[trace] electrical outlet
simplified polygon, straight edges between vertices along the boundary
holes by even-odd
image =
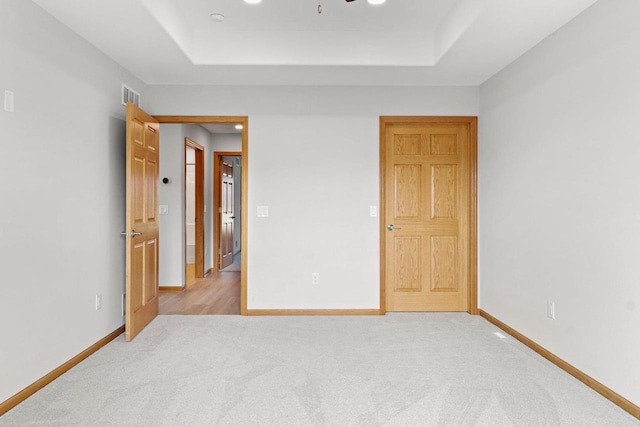
[[[100,310],[102,307],[102,296],[103,295],[99,294],[95,296],[95,308],[96,310]]]
[[[548,301],[547,304],[547,316],[551,319],[555,319],[556,317],[555,307],[555,303],[550,301]]]
[[[312,273],[311,277],[311,281],[312,285],[319,285],[320,281],[319,273]]]

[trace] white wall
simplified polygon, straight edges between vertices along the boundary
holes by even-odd
[[[640,3],[635,0],[602,0],[482,86],[479,142],[480,290],[482,308],[581,370],[638,405],[640,401],[640,196],[638,184],[640,180],[640,126],[640,54]],[[556,302],[557,319],[551,321],[546,314],[547,301]]]
[[[125,224],[125,109],[120,103],[121,82],[141,91],[144,103],[146,87],[142,83],[64,27],[30,1],[18,0],[3,0],[0,5],[0,95],[7,89],[15,92],[15,113],[0,111],[0,280],[3,294],[0,300],[0,325],[3,344],[0,350],[0,402],[4,401],[122,325],[121,298],[125,288],[125,240],[120,236]],[[95,310],[95,294],[102,294],[103,308]]]
[[[184,172],[185,138],[189,138],[204,147],[205,171],[204,200],[206,210],[204,219],[205,229],[205,259],[204,272],[213,266],[211,257],[213,232],[211,228],[213,203],[212,195],[213,187],[212,179],[213,155],[211,139],[211,133],[199,125],[161,124],[160,129],[160,179],[166,177],[170,179],[168,184],[160,183],[158,189],[159,204],[169,206],[169,215],[160,215],[159,285],[174,287],[185,285],[185,181]]]
[[[181,87],[163,86],[150,88],[149,100],[152,114],[192,115],[247,115],[249,119],[249,137],[248,300],[248,309],[374,309],[379,307],[379,243],[378,218],[369,218],[369,206],[379,204],[379,115],[478,115],[478,89],[471,87],[375,87]],[[258,205],[269,205],[270,218],[257,218],[255,212]],[[311,272],[320,272],[320,286],[311,286]]]
[[[238,152],[242,151],[242,134],[235,134],[217,133],[212,135],[212,142],[213,150],[219,152],[227,151],[228,152]]]
[[[159,285],[167,287],[185,286],[185,271],[184,260],[185,256],[184,237],[184,217],[185,213],[184,196],[184,140],[182,125],[162,125],[160,127],[160,167],[159,172],[160,182],[158,186],[158,205],[167,205],[169,210],[167,215],[159,215],[159,230],[160,236],[159,249]],[[166,185],[162,181],[165,176],[169,181]]]

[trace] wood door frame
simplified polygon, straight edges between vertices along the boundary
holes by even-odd
[[[196,218],[195,229],[195,274],[196,278],[204,278],[204,181],[204,147],[191,139],[185,137],[185,156],[184,161],[185,191],[185,216],[187,209],[187,199],[186,195],[187,187],[187,180],[186,155],[188,147],[194,149],[195,153],[195,214]],[[186,224],[186,215],[185,217],[185,258],[184,262],[186,267],[186,245],[188,234]],[[187,287],[186,273],[185,269],[185,287]]]
[[[477,117],[473,116],[380,116],[380,225],[380,314],[386,314],[385,275],[386,256],[385,252],[386,238],[385,210],[386,156],[386,131],[388,126],[414,124],[467,124],[469,132],[469,145],[468,149],[469,159],[469,248],[468,256],[469,260],[468,275],[469,279],[468,288],[468,314],[478,315],[477,268],[477,121]]]
[[[241,278],[241,315],[247,315],[247,280],[248,240],[248,116],[189,116],[167,115],[155,115],[154,118],[161,124],[243,124],[242,137],[242,202],[242,217],[241,221],[242,233]]]
[[[220,240],[221,234],[221,214],[219,209],[221,206],[221,190],[220,162],[224,156],[238,156],[243,157],[243,152],[231,151],[224,151],[222,152],[214,152],[213,155],[214,168],[213,185],[214,191],[213,195],[214,203],[214,238],[214,255],[219,257],[219,252],[221,248]],[[240,174],[241,182],[241,221],[240,225],[241,229],[241,236],[244,236],[244,230],[242,229],[244,221],[244,173],[244,163]],[[219,271],[219,262],[214,262],[213,271],[215,272]],[[242,238],[242,245],[244,245],[244,238]],[[241,270],[244,268],[242,265]]]

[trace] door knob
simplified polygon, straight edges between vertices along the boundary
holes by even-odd
[[[388,226],[387,224],[387,229],[390,231],[399,230],[402,228],[396,228],[393,224],[389,224]]]
[[[132,230],[131,235],[131,237],[134,237],[139,236],[144,234],[145,233],[139,232],[135,232],[135,230]]]

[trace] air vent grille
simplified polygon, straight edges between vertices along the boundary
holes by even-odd
[[[139,107],[140,107],[140,94],[128,86],[124,84],[122,84],[122,105],[126,105],[127,102],[131,102],[135,105]]]

